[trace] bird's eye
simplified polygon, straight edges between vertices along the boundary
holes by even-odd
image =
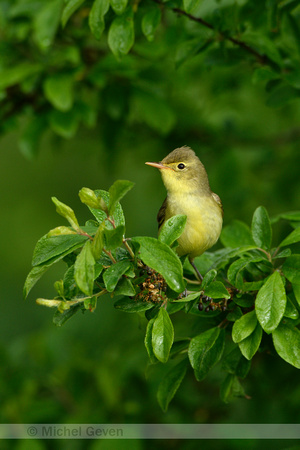
[[[178,163],[178,167],[177,165],[178,169],[180,169],[181,170],[185,168],[186,167],[185,164],[181,163],[179,165]]]

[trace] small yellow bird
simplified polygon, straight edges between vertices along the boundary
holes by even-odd
[[[159,227],[159,232],[164,222],[171,217],[178,214],[182,214],[187,216],[187,220],[185,228],[178,240],[177,252],[179,256],[187,255],[200,280],[202,280],[202,276],[198,270],[194,263],[194,258],[200,255],[216,243],[221,233],[223,218],[223,210],[221,201],[218,195],[212,192],[209,183],[207,173],[204,166],[191,148],[184,146],[174,150],[170,153],[159,163],[151,162],[145,164],[158,168],[161,173],[164,184],[167,190],[167,196],[160,209],[157,216]]]

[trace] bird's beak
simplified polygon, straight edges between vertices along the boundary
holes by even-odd
[[[144,164],[150,165],[148,166],[152,166],[159,169],[169,169],[174,170],[170,167],[166,166],[161,163],[151,162],[147,162]]]

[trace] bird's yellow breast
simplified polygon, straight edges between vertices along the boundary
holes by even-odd
[[[186,195],[168,195],[165,220],[177,214],[183,214],[187,216],[187,222],[184,230],[178,241],[177,253],[181,256],[184,255],[189,255],[190,259],[200,255],[216,243],[220,235],[223,221],[221,208],[211,195],[199,196],[199,193]]]

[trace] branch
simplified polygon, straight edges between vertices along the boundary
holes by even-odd
[[[254,146],[262,144],[272,146],[273,149],[277,151],[282,151],[283,146],[300,141],[300,127],[294,127],[289,130],[286,130],[277,134],[267,135],[259,135],[259,136],[250,134],[246,135],[244,133],[241,137],[240,133],[228,131],[226,134],[226,142],[228,146],[233,146],[240,145],[253,147]],[[189,128],[189,135],[191,139],[201,139],[202,143],[210,144],[213,137],[215,140],[216,146],[224,146],[224,135],[217,136],[215,130],[210,130],[198,127],[198,128]],[[179,140],[183,138],[180,133],[177,135],[175,130],[174,140]]]
[[[218,31],[219,35],[225,40],[227,40],[236,45],[240,47],[253,55],[257,60],[261,64],[267,64],[274,65],[273,61],[265,55],[262,55],[254,49],[247,44],[240,40],[226,35],[224,32]],[[178,7],[171,8],[171,10],[176,13],[187,17],[191,20],[201,24],[207,28],[216,31],[212,24],[199,17],[196,17],[191,14],[186,12]],[[162,6],[165,6],[165,3],[161,0],[152,0],[156,3]]]

